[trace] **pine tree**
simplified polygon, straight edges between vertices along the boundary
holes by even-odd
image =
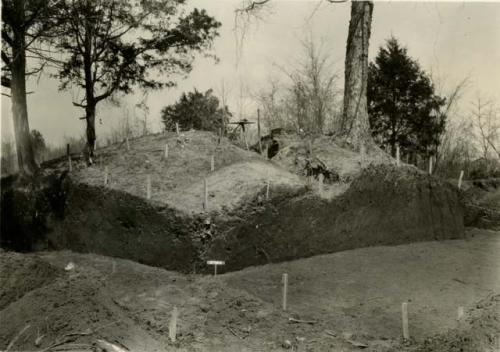
[[[396,146],[400,145],[401,151],[412,155],[419,154],[425,158],[434,154],[445,128],[446,115],[441,111],[447,100],[435,94],[434,87],[429,77],[420,67],[418,62],[409,57],[406,48],[400,46],[397,40],[392,37],[387,42],[385,47],[381,47],[374,62],[370,63],[368,79],[368,109],[372,134],[379,145],[390,148],[392,154],[395,155]]]

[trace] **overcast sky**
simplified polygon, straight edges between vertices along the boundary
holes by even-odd
[[[186,80],[180,81],[177,87],[149,94],[147,102],[150,108],[149,122],[153,130],[160,129],[160,112],[162,107],[175,101],[183,91],[191,90],[195,87],[202,91],[211,88],[218,92],[223,81],[229,93],[228,105],[233,112],[238,112],[238,98],[240,94],[240,85],[246,87],[244,94],[259,91],[272,76],[281,77],[275,63],[284,66],[291,65],[300,55],[297,41],[310,31],[318,42],[323,41],[325,49],[330,53],[336,69],[343,77],[343,65],[350,10],[350,3],[330,4],[324,1],[318,6],[318,1],[284,1],[274,0],[264,19],[248,28],[240,55],[238,53],[234,27],[234,10],[241,0],[188,0],[191,6],[204,8],[222,24],[220,37],[215,40],[214,51],[221,61],[216,65],[212,59],[198,59],[194,69]],[[462,102],[464,111],[477,94],[500,101],[500,2],[481,3],[473,2],[375,2],[370,43],[370,61],[375,56],[380,46],[393,34],[407,48],[409,55],[417,60],[425,70],[440,78],[445,90],[449,88],[465,77],[470,76],[471,84]],[[39,129],[49,143],[56,144],[63,143],[66,136],[78,136],[83,134],[84,122],[78,119],[84,112],[72,106],[72,92],[58,92],[58,82],[43,76],[39,82],[30,81],[28,90],[35,92],[28,97],[30,129]],[[120,107],[106,105],[99,108],[97,129],[98,139],[122,120],[126,110],[133,116],[135,103],[143,96],[139,93],[122,98]],[[1,138],[11,134],[12,128],[10,99],[2,96]],[[254,113],[254,108],[247,97],[244,112],[248,115]]]

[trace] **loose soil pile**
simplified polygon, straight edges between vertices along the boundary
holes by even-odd
[[[75,163],[72,173],[61,172],[68,165],[64,162],[57,164],[46,173],[58,171],[44,186],[24,193],[12,188],[2,193],[2,232],[8,240],[31,243],[34,238],[42,248],[62,249],[67,248],[82,252],[92,252],[124,258],[183,272],[198,272],[205,269],[205,261],[211,259],[226,260],[226,269],[233,270],[253,265],[286,260],[359,247],[383,244],[395,244],[433,239],[460,238],[463,234],[463,215],[456,188],[405,165],[396,168],[393,160],[378,150],[360,155],[339,147],[329,138],[319,138],[312,143],[311,153],[339,178],[328,180],[320,191],[317,179],[301,175],[301,159],[306,143],[292,142],[275,157],[276,161],[268,161],[257,154],[243,150],[209,132],[189,131],[178,136],[173,133],[145,137],[129,141],[130,151],[124,143],[99,150],[96,163],[90,167]],[[146,199],[147,178],[151,178],[151,199]],[[215,171],[211,171],[211,156],[215,159]],[[205,183],[207,190],[207,201],[205,205]],[[110,183],[104,185],[105,174]],[[165,158],[165,145],[169,154]]]

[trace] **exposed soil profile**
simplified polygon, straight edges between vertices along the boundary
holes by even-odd
[[[71,173],[64,172],[64,163],[52,169],[42,184],[33,188],[13,187],[2,192],[2,244],[13,249],[67,249],[119,257],[182,272],[198,272],[206,269],[205,261],[211,259],[226,260],[226,270],[234,270],[253,265],[287,260],[361,247],[464,237],[463,212],[456,187],[406,165],[399,167],[380,153],[361,157],[332,144],[332,140],[318,140],[312,146],[312,152],[324,161],[324,166],[339,175],[339,179],[325,183],[320,192],[317,178],[300,176],[294,152],[299,156],[305,144],[282,150],[278,164],[267,161],[253,153],[242,150],[224,140],[219,145],[216,136],[206,132],[190,131],[178,137],[174,134],[150,136],[132,141],[129,151],[109,147],[102,151],[100,164],[89,167],[76,165]],[[152,199],[146,199],[146,180],[148,175],[152,181]],[[210,158],[214,155],[219,162],[214,171],[210,171]],[[170,146],[167,159],[164,150],[165,144]],[[106,173],[108,184],[104,185],[103,178]]]

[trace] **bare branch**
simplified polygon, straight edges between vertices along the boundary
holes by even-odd
[[[263,5],[269,2],[271,0],[262,0],[260,1],[253,1],[249,4],[248,5],[241,8],[236,9],[235,12],[239,13],[246,12],[250,12],[255,9],[255,8]]]

